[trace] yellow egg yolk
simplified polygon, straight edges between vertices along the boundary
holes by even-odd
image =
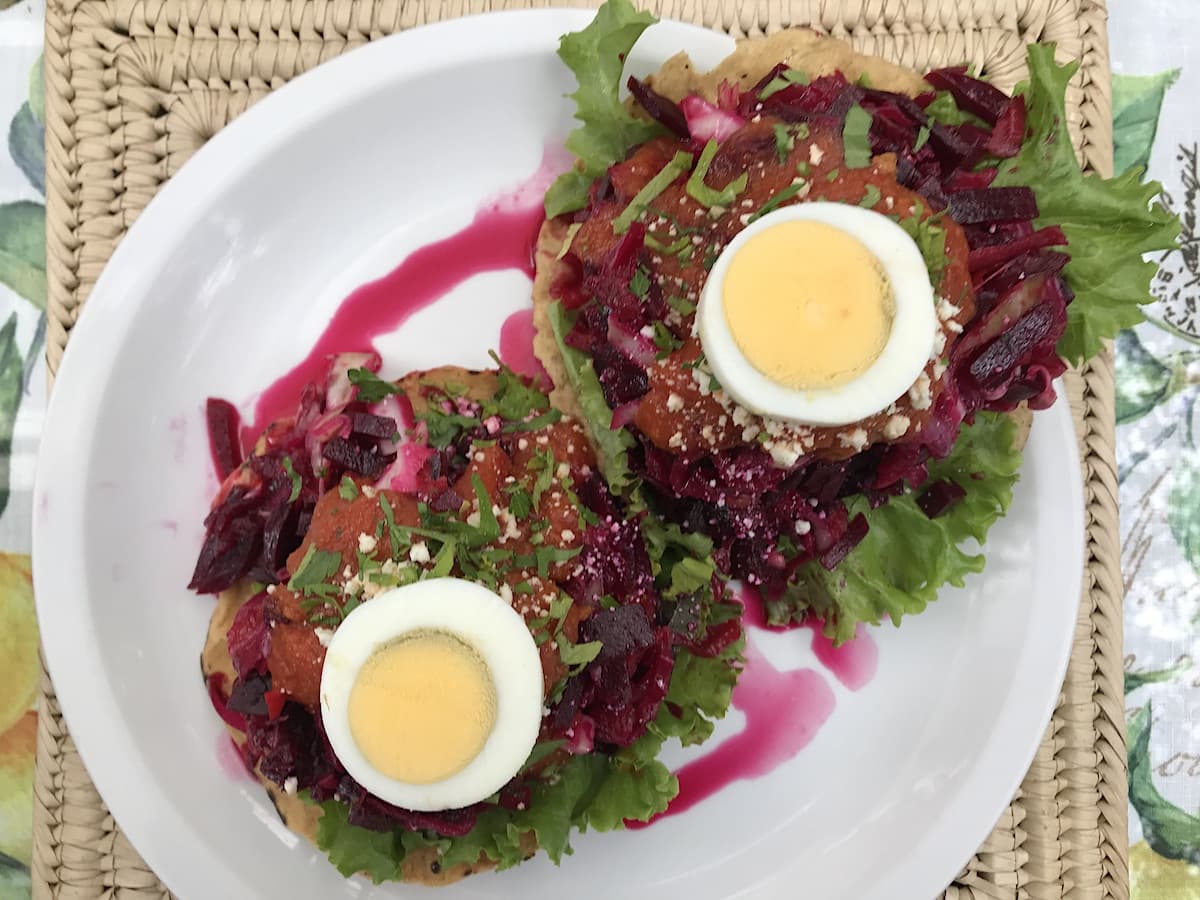
[[[380,772],[396,780],[412,784],[431,784],[449,777],[464,769],[482,750],[496,721],[496,692],[489,668],[473,647],[457,637],[442,631],[420,630],[409,633],[380,649],[364,663],[350,692],[348,711],[351,735],[365,757]]]
[[[776,383],[801,391],[842,386],[865,372],[881,353],[890,334],[895,313],[894,297],[879,260],[860,241],[842,229],[817,221],[786,221],[749,238],[730,261],[721,290],[726,321],[741,352],[754,368]]]

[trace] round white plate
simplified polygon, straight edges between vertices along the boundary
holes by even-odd
[[[408,897],[421,889],[343,880],[318,852],[282,827],[263,791],[239,772],[201,683],[197,660],[213,600],[185,590],[202,536],[201,524],[213,488],[201,410],[207,395],[247,400],[305,355],[339,300],[353,287],[396,266],[410,250],[469,223],[479,201],[524,179],[537,168],[547,139],[561,139],[571,126],[573,79],[554,54],[560,34],[586,25],[587,12],[542,11],[494,14],[417,29],[349,53],[280,89],[218,135],[163,189],[122,242],[93,292],[60,371],[47,420],[35,499],[34,556],[37,601],[47,657],[63,709],[91,775],[125,831],[150,865],[182,899]],[[1068,409],[1063,401],[1037,418],[1011,514],[991,534],[988,571],[898,629],[878,628],[879,671],[872,683],[854,695],[835,684],[838,708],[816,739],[791,762],[639,832],[582,835],[560,869],[540,858],[513,871],[472,878],[438,896],[560,898],[766,896],[925,900],[945,886],[990,830],[1032,759],[1064,674],[1082,571],[1082,494]],[[506,313],[528,303],[529,281],[513,271],[474,278],[381,344],[389,374],[440,363],[485,364]],[[728,37],[666,22],[647,32],[630,62],[642,74],[682,47],[707,67],[730,50]],[[803,633],[760,636],[759,646],[778,663],[818,665]],[[734,713],[714,740],[738,731],[742,719]]]

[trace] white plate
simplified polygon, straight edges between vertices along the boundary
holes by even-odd
[[[212,485],[201,413],[205,396],[248,398],[303,356],[340,298],[357,284],[392,268],[413,248],[468,223],[478,201],[528,176],[537,167],[546,138],[563,136],[571,124],[571,77],[554,55],[559,35],[587,24],[586,12],[501,13],[421,28],[346,54],[281,89],[220,133],[160,192],[112,257],[71,340],[51,401],[35,498],[34,553],[37,599],[47,657],[64,712],[91,775],[136,848],[182,900],[409,896],[420,889],[342,880],[318,852],[282,828],[263,792],[217,752],[224,735],[200,682],[198,657],[212,601],[186,592]],[[1011,515],[992,531],[988,571],[899,629],[879,628],[880,664],[875,681],[855,695],[836,687],[839,707],[816,739],[796,758],[760,780],[739,783],[691,810],[638,832],[582,836],[560,870],[541,859],[510,872],[472,878],[439,897],[657,897],[667,890],[699,900],[736,895],[921,900],[941,890],[989,832],[1031,760],[1064,675],[1082,570],[1082,494],[1068,409],[1062,401],[1037,419]],[[475,278],[382,345],[390,372],[439,363],[483,364],[505,313],[528,302],[528,281],[511,272]],[[682,46],[710,65],[731,48],[727,37],[666,22],[645,35],[630,64],[642,73]],[[803,632],[762,640],[769,656],[814,664]],[[738,730],[736,714],[717,736]]]

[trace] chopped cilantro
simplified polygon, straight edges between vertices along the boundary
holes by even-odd
[[[582,223],[573,223],[568,226],[565,238],[556,256],[556,260],[562,260],[569,252],[576,235],[582,227]]]
[[[583,669],[598,656],[602,648],[601,641],[593,641],[577,644],[572,643],[564,637],[558,637],[558,644],[559,655],[562,662],[570,668],[573,674]]]
[[[875,184],[867,184],[865,189],[863,198],[858,205],[863,208],[872,209],[878,204],[881,198],[881,191]]]
[[[806,183],[803,181],[790,184],[774,195],[759,209],[749,217],[747,225],[774,211],[787,201],[795,197],[805,188]]]
[[[765,100],[782,90],[793,85],[807,85],[810,81],[805,73],[791,69],[785,69],[782,73],[771,80],[758,95],[758,100]]]
[[[632,223],[647,209],[652,201],[665,190],[680,176],[691,169],[693,156],[680,150],[633,198],[623,212],[613,220],[613,229],[616,234],[624,234]]]
[[[365,403],[371,404],[379,401],[390,395],[403,393],[399,387],[380,378],[369,370],[361,368],[351,369],[347,373],[350,383],[358,388],[357,399]]]
[[[450,574],[455,561],[457,546],[455,540],[445,541],[433,559],[434,564],[429,573],[429,577],[434,578],[445,577]]]
[[[656,354],[656,359],[663,359],[682,346],[681,342],[661,320],[653,322],[654,335],[653,340],[660,353]]]
[[[795,148],[795,139],[788,131],[787,127],[781,123],[775,123],[773,127],[777,157],[778,162],[782,164],[787,158],[789,152]]]
[[[559,620],[561,629],[561,623],[569,611],[573,603],[572,599],[569,595],[560,592],[558,596],[553,599],[549,605],[548,614],[549,619]]]
[[[915,215],[908,217],[892,216],[893,220],[912,238],[921,252],[929,272],[931,281],[935,286],[940,284],[946,265],[945,230],[934,223],[934,218],[922,219],[922,207],[918,203]]]
[[[930,128],[926,125],[922,125],[918,132],[912,148],[914,153],[920,151],[928,141],[931,133]]]
[[[705,146],[693,171],[686,184],[686,192],[705,207],[729,206],[746,187],[749,175],[743,173],[731,181],[721,190],[713,189],[706,184],[705,178],[718,149],[716,140],[709,140]]]
[[[801,177],[808,177],[811,171],[810,164],[806,161],[801,160],[797,163],[796,170]]]
[[[542,545],[536,548],[532,554],[520,554],[514,557],[514,565],[520,568],[536,568],[539,576],[544,579],[548,577],[549,568],[550,564],[565,562],[575,557],[580,552],[580,548],[560,548]]]
[[[862,168],[868,165],[871,159],[870,138],[869,134],[872,122],[872,115],[856,103],[848,110],[843,129],[844,162],[848,168]]]
[[[689,235],[684,235],[678,238],[670,244],[664,244],[652,235],[648,233],[645,239],[646,246],[665,254],[670,255],[674,255],[681,254],[691,247],[691,241]]]
[[[537,431],[543,428],[556,423],[561,420],[562,414],[560,410],[554,408],[550,408],[532,418],[521,422],[509,422],[502,427],[503,433],[512,433],[520,431]],[[474,447],[483,446],[485,442],[475,441]]]
[[[648,293],[651,284],[649,275],[644,267],[638,266],[633,275],[630,281],[629,286],[630,291],[640,299],[645,299]]]
[[[526,520],[533,510],[533,503],[529,494],[519,482],[506,489],[509,495],[509,509],[512,515],[518,520]]]
[[[532,503],[535,508],[539,504],[542,494],[549,489],[553,481],[556,465],[555,459],[552,452],[549,448],[538,448],[527,464],[527,471],[537,473],[532,492]]]
[[[690,315],[696,311],[696,304],[685,298],[677,296],[667,297],[667,302],[670,307],[682,316]]]
[[[314,544],[310,544],[295,572],[288,581],[288,588],[299,593],[325,598],[332,594],[340,592],[340,588],[326,583],[336,575],[341,567],[341,556],[338,552],[319,550]]]
[[[289,503],[293,502],[299,497],[302,490],[303,484],[301,476],[297,473],[289,456],[283,456],[282,465],[291,482],[291,491],[288,500]]]
[[[840,170],[838,168],[834,168],[828,172],[826,176],[826,180],[830,183],[832,183],[837,180],[840,174]]]
[[[344,500],[351,501],[358,498],[359,494],[359,490],[357,485],[349,475],[344,475],[338,489],[339,496]]]

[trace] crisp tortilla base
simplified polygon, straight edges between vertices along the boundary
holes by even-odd
[[[226,636],[239,609],[253,594],[249,582],[244,580],[220,594],[211,618],[201,657],[201,671],[206,681],[211,674],[222,673],[230,685],[236,676],[228,650]],[[440,866],[436,848],[422,848],[408,854],[402,864],[402,881],[443,887],[474,873],[494,868],[495,864],[483,856],[474,864],[461,864],[448,868]],[[495,374],[452,367],[439,368],[409,375],[399,381],[413,398],[418,384],[464,387],[468,396],[483,400],[496,390]],[[282,822],[290,829],[316,845],[316,829],[323,810],[295,795],[289,795],[272,782],[256,773],[266,790]],[[525,836],[527,858],[537,851],[536,841],[530,836]],[[245,741],[245,734],[229,726],[229,733],[240,747]],[[413,404],[418,413],[424,408],[424,403],[417,397]]]
[[[734,81],[743,89],[755,85],[780,61],[813,77],[840,71],[852,80],[864,77],[876,88],[914,96],[928,87],[920,74],[875,57],[858,54],[846,43],[803,29],[790,29],[764,37],[743,39],[726,59],[709,72],[698,72],[685,52],[672,57],[647,81],[657,92],[676,101],[693,92],[714,102],[721,81]],[[536,250],[533,292],[535,334],[533,351],[556,386],[550,397],[556,407],[586,423],[574,394],[550,323],[551,287],[568,269],[558,258],[569,228],[562,220],[546,220],[540,231]],[[1032,413],[1024,405],[1010,414],[1017,425],[1016,446],[1023,449],[1032,423]]]

